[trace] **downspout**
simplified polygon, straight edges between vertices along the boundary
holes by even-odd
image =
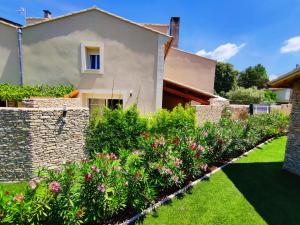
[[[17,28],[16,31],[18,35],[18,50],[19,60],[20,76],[20,85],[23,86],[23,68],[22,53],[22,30],[19,28]]]

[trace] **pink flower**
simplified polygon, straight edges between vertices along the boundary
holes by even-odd
[[[178,167],[176,168],[180,167],[181,163],[182,165],[182,160],[177,158],[175,158],[175,162],[174,163],[175,167]]]
[[[97,190],[103,193],[106,191],[105,185],[103,184],[100,185],[100,183],[97,187]]]
[[[172,170],[168,168],[164,168],[163,170],[166,174],[171,175],[173,174]]]
[[[177,176],[173,176],[172,179],[175,183],[178,183],[179,181],[179,177]]]
[[[198,160],[200,157],[200,151],[198,151],[194,156],[194,158]]]
[[[23,202],[25,197],[21,194],[16,194],[13,199],[13,201],[20,203]]]
[[[92,171],[95,172],[99,172],[99,170],[96,165],[92,165],[91,168]]]
[[[83,210],[81,209],[77,211],[77,214],[76,212],[77,217],[80,217],[78,218],[82,217],[83,213]]]
[[[205,131],[203,134],[203,135],[205,138],[208,137],[208,132]]]
[[[151,136],[147,133],[143,133],[142,135],[144,139],[147,139]]]
[[[201,145],[199,145],[198,148],[200,151],[204,151],[204,147]]]
[[[49,186],[50,191],[54,193],[57,193],[61,191],[61,187],[59,183],[55,181],[54,181],[50,183]]]
[[[190,149],[193,151],[197,148],[197,144],[195,143],[194,143],[190,145]]]
[[[90,182],[92,178],[92,174],[88,173],[85,175],[85,180],[86,182]]]
[[[37,181],[32,179],[32,180],[29,181],[29,185],[32,190],[35,190],[36,189],[38,184]]]
[[[109,155],[109,159],[113,160],[117,160],[117,156],[113,153],[110,153]]]

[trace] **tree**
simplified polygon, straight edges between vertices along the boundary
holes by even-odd
[[[215,91],[219,94],[223,95],[229,91],[233,88],[236,82],[238,71],[234,69],[234,67],[233,65],[228,63],[218,62],[216,66],[215,77],[215,81],[214,85]]]
[[[241,72],[238,79],[238,85],[245,88],[256,87],[260,89],[264,87],[267,82],[269,81],[268,76],[266,70],[264,66],[260,64],[255,65],[257,66],[251,67],[251,66],[246,69],[246,70]]]

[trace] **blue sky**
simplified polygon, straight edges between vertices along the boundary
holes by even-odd
[[[280,74],[288,71],[294,68],[297,63],[300,64],[300,29],[298,24],[300,12],[300,0],[294,0],[203,0],[199,1],[177,0],[150,0],[146,1],[138,0],[86,0],[82,1],[76,0],[1,0],[0,11],[0,16],[18,22],[22,23],[24,18],[15,11],[20,7],[25,7],[27,11],[27,16],[36,17],[42,16],[42,9],[49,9],[56,16],[93,6],[98,7],[136,22],[155,23],[168,23],[171,16],[181,16],[180,39],[180,48],[185,50],[232,63],[237,69],[242,70],[249,66],[259,63],[263,64],[267,69],[269,75],[273,78]]]

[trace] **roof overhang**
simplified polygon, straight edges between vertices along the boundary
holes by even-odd
[[[273,88],[290,88],[292,87],[294,82],[298,80],[300,80],[300,68],[295,68],[295,69],[289,72],[278,77],[278,78],[271,81],[267,84]]]
[[[201,104],[203,104],[208,105],[211,98],[215,98],[216,96],[210,93],[188,86],[178,82],[167,79],[164,79],[163,90],[164,91],[171,94],[181,97],[185,98],[191,101],[195,101]]]

